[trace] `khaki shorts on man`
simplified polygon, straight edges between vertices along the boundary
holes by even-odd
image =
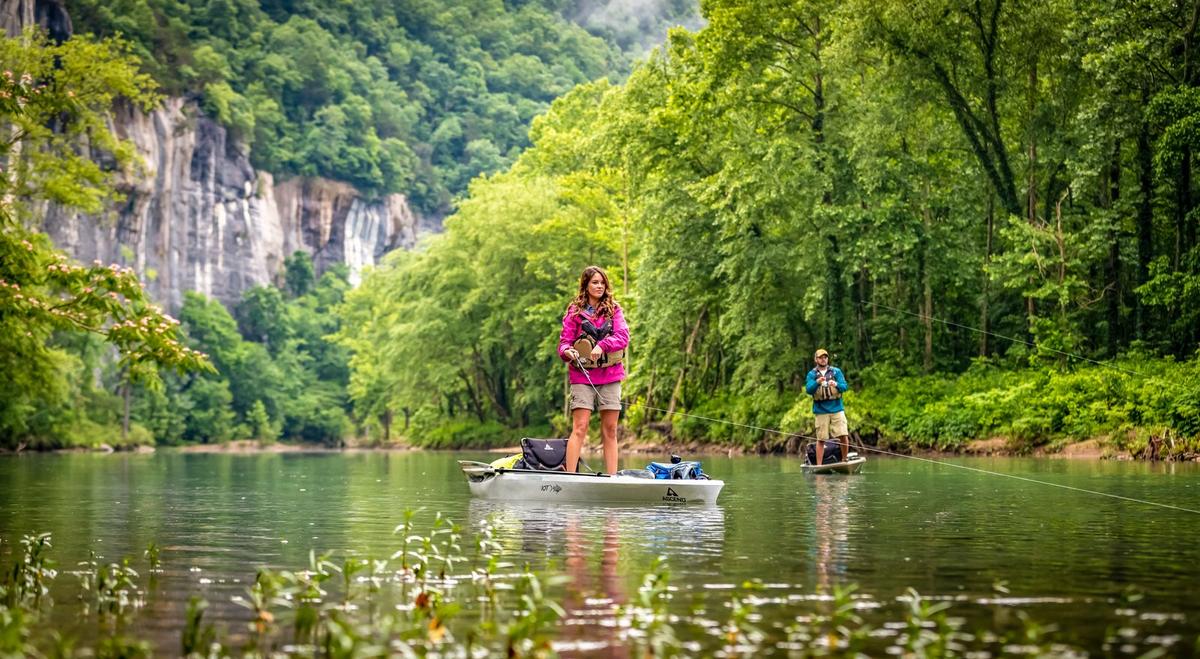
[[[570,409],[608,410],[621,410],[621,381],[598,385],[594,388],[589,384],[571,384],[570,389],[571,398],[570,403]]]
[[[818,440],[826,440],[845,436],[849,435],[847,419],[844,410],[839,412],[828,414],[819,414],[815,415],[816,436]]]

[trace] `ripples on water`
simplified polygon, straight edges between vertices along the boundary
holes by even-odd
[[[488,524],[508,561],[565,576],[560,595],[567,610],[560,650],[604,653],[619,645],[611,633],[614,608],[630,600],[657,557],[666,557],[680,614],[694,608],[715,625],[728,617],[731,596],[748,592],[766,627],[785,625],[836,585],[860,584],[858,606],[869,621],[876,610],[898,620],[896,599],[911,585],[924,595],[955,602],[955,612],[984,627],[1013,621],[996,611],[1027,611],[1038,620],[1057,624],[1085,647],[1100,648],[1109,628],[1135,627],[1193,639],[1200,630],[1197,582],[1199,516],[907,460],[871,460],[860,477],[802,476],[795,460],[770,458],[705,458],[705,470],[727,480],[720,504],[712,507],[616,507],[489,502],[470,498],[455,459],[489,459],[495,456],[433,453],[202,455],[163,452],[156,455],[0,455],[0,535],[10,544],[24,533],[50,531],[60,566],[69,568],[95,550],[106,562],[132,556],[136,566],[150,541],[162,547],[163,573],[137,625],[173,648],[189,595],[197,592],[213,603],[209,613],[232,629],[245,623],[245,611],[229,603],[253,581],[257,567],[294,568],[307,564],[310,549],[386,557],[400,545],[394,532],[406,509],[419,509],[415,530],[426,531],[437,511],[462,525],[468,549],[477,530]],[[1046,481],[1200,509],[1200,470],[1196,466],[990,459],[958,462]],[[61,606],[64,627],[75,618]],[[57,588],[75,585],[65,574]],[[0,548],[8,561],[12,545]]]

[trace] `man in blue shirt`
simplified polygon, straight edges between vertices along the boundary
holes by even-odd
[[[839,441],[841,450],[841,461],[846,462],[848,453],[848,426],[841,394],[849,387],[841,370],[835,367],[829,366],[829,353],[823,348],[817,350],[814,355],[815,367],[808,373],[806,381],[806,392],[814,397],[813,410],[816,420],[816,464],[822,464],[824,456],[824,442],[832,437]]]

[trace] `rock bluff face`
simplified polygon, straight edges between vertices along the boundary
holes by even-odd
[[[415,245],[418,221],[403,195],[395,194],[368,200],[349,184],[318,178],[294,178],[276,182],[270,174],[253,169],[245,146],[230,136],[224,127],[204,115],[196,103],[173,97],[149,114],[127,107],[117,107],[111,121],[115,133],[135,144],[143,162],[138,171],[117,182],[124,199],[102,216],[85,216],[54,205],[44,209],[44,228],[58,247],[84,263],[96,260],[133,266],[141,275],[152,295],[171,310],[180,308],[185,291],[196,290],[229,305],[235,303],[246,289],[276,281],[284,259],[298,249],[311,253],[318,274],[337,262],[349,265],[355,283],[363,266],[375,264],[386,251]],[[18,34],[25,25],[40,24],[59,39],[70,35],[70,19],[59,0],[1,0],[0,21],[8,35]]]
[[[253,170],[242,145],[230,138],[225,128],[203,115],[196,106],[181,99],[170,99],[149,115],[132,109],[119,109],[112,120],[116,134],[135,143],[143,161],[140,171],[117,184],[125,199],[105,216],[91,217],[53,206],[46,209],[44,227],[57,245],[81,261],[123,262],[142,273],[153,296],[174,310],[181,306],[184,292],[192,289],[232,305],[246,289],[275,281],[285,258],[298,249],[311,253],[318,273],[337,263],[349,264],[354,281],[363,266],[374,264],[386,251],[414,246],[418,222],[402,195],[394,194],[372,201],[364,200],[351,185],[319,178],[294,178],[276,183],[270,174]]]

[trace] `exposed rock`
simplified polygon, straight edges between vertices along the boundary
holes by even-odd
[[[143,160],[142,171],[117,185],[126,199],[105,217],[84,216],[60,207],[46,208],[44,227],[58,246],[81,261],[129,264],[144,275],[150,294],[174,310],[181,306],[184,291],[195,290],[232,305],[246,289],[274,281],[285,258],[298,249],[312,253],[318,274],[339,261],[349,264],[354,282],[363,266],[375,263],[387,250],[411,247],[416,241],[417,220],[403,196],[395,194],[370,202],[347,184],[321,179],[295,178],[276,184],[271,175],[253,170],[243,145],[232,139],[225,128],[204,115],[195,104],[174,97],[149,114],[127,107],[118,108],[113,119],[114,132],[135,144]]]
[[[25,27],[32,25],[39,25],[46,29],[49,36],[56,41],[66,40],[74,32],[70,17],[62,0],[0,0],[0,26],[9,37],[22,33]]]
[[[57,206],[46,207],[44,227],[56,244],[82,262],[99,261],[133,266],[142,275],[152,296],[173,310],[181,306],[184,292],[194,289],[227,304],[235,303],[247,288],[272,282],[279,274],[284,259],[298,249],[311,253],[318,274],[339,261],[350,265],[352,283],[356,283],[362,267],[376,263],[386,251],[414,246],[419,222],[402,194],[368,200],[350,185],[320,178],[295,178],[276,183],[271,175],[252,168],[245,145],[232,138],[224,127],[204,115],[196,103],[172,97],[149,115],[126,105],[116,108],[111,125],[117,135],[134,143],[144,163],[140,171],[117,184],[125,199],[103,217],[85,216]],[[0,23],[11,37],[32,23],[43,26],[55,40],[70,37],[72,26],[62,0],[0,0]]]

